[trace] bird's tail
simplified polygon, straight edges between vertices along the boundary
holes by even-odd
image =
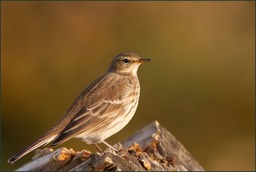
[[[43,145],[45,145],[52,141],[56,136],[57,135],[46,135],[37,140],[26,148],[22,150],[18,153],[11,157],[8,161],[8,163],[14,164],[13,163],[18,160],[22,157],[34,150]]]

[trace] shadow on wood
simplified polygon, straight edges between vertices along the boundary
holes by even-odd
[[[76,152],[72,149],[61,148],[54,151],[51,149],[45,149],[36,151],[32,161],[17,169],[19,171],[57,171],[55,170],[72,171],[143,171],[147,170],[160,171],[202,171],[204,170],[200,165],[185,148],[176,138],[156,121],[155,121],[140,130],[133,135],[121,144],[121,143],[113,145],[120,151],[116,152],[108,148],[104,151],[100,153],[99,152],[91,153],[90,151],[84,150]]]

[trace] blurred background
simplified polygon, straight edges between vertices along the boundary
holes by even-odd
[[[200,164],[207,170],[254,170],[255,160],[255,124],[254,109],[255,93],[254,89],[255,55],[255,1],[237,2],[128,2],[8,2],[1,2],[1,37],[2,59],[1,72],[2,82],[1,97],[2,101],[1,146],[1,164],[2,170],[14,170],[31,159],[33,152],[12,165],[6,163],[9,158],[23,148],[27,146],[44,133],[64,114],[74,100],[88,84],[105,72],[114,56],[124,51],[134,51],[143,57],[151,57],[152,61],[140,67],[139,74],[141,85],[141,98],[136,114],[129,124],[121,131],[107,140],[111,144],[121,142],[141,128],[156,120],[165,127],[186,147]],[[95,152],[94,147],[88,145],[77,139],[72,139],[59,147],[75,148],[75,150],[88,149]]]

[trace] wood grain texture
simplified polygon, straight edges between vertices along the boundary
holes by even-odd
[[[18,171],[54,171],[58,170],[65,171],[203,171],[203,168],[174,136],[156,121],[155,121],[140,130],[123,142],[113,145],[120,151],[116,152],[108,148],[101,153],[97,152],[93,153],[87,150],[77,151],[77,152],[72,149],[61,148],[54,151],[47,150],[36,152],[35,159],[19,168]]]

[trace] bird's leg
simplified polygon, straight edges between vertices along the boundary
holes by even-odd
[[[103,143],[108,147],[113,150],[117,152],[118,150],[109,144],[105,141],[102,141],[102,143]]]
[[[97,144],[93,144],[99,152],[102,152],[103,151]]]

